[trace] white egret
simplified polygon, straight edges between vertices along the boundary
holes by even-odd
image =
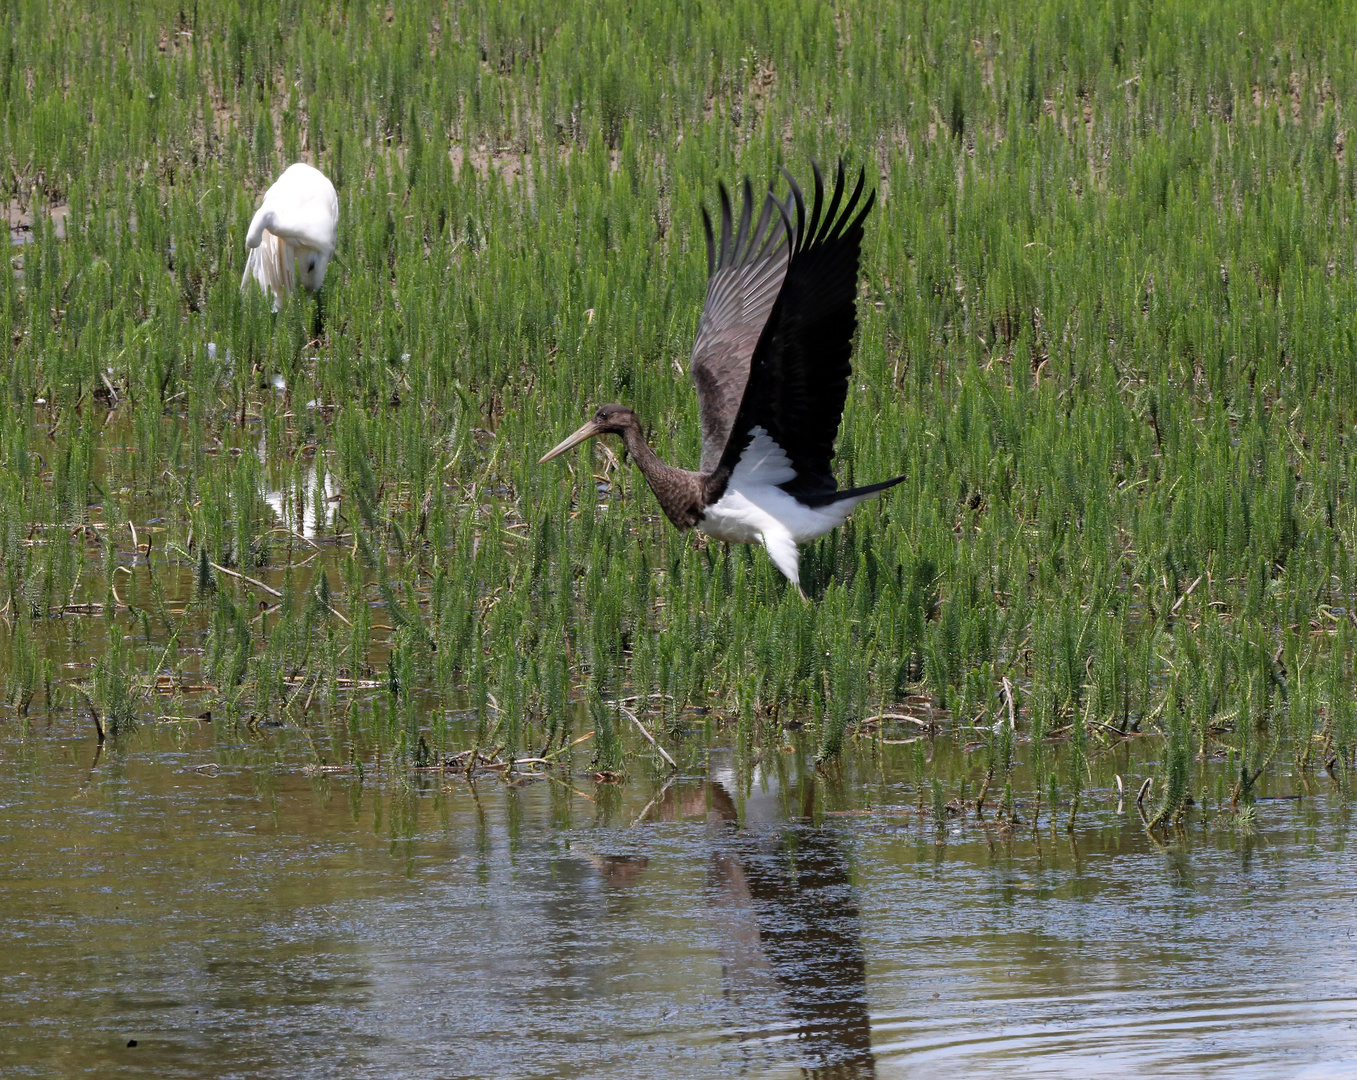
[[[265,291],[274,295],[274,312],[279,310],[296,283],[312,293],[320,288],[337,243],[338,203],[334,186],[322,172],[301,162],[290,165],[267,191],[251,222],[246,240],[248,256],[241,284],[243,290],[252,276]]]

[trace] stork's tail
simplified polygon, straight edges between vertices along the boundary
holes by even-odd
[[[901,475],[892,479],[860,487],[814,495],[797,496],[799,502],[811,507],[823,507],[851,499],[856,503],[872,497],[908,479],[906,475]]]

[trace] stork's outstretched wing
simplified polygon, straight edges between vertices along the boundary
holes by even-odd
[[[710,280],[694,346],[691,368],[698,395],[703,434],[701,472],[710,474],[721,464],[749,381],[751,360],[775,304],[787,270],[791,245],[791,228],[786,209],[769,191],[755,222],[752,189],[746,179],[738,228],[734,227],[731,202],[724,185],[720,188],[721,208],[720,241],[716,243],[710,218],[703,209]]]
[[[797,477],[780,486],[806,503],[830,501],[837,487],[832,468],[834,445],[846,398],[853,337],[857,325],[855,303],[864,219],[874,204],[874,190],[859,209],[866,173],[844,203],[844,167],[840,160],[833,195],[825,209],[823,180],[818,165],[814,166],[815,198],[808,222],[801,191],[788,173],[796,215],[791,257],[776,300],[750,362],[748,383],[720,463],[722,474],[732,471],[749,443],[753,428],[761,426],[788,457]]]

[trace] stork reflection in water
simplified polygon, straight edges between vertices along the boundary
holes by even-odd
[[[723,185],[719,243],[704,208],[710,282],[690,364],[698,395],[703,437],[700,467],[694,472],[663,463],[645,441],[637,414],[624,405],[610,404],[540,459],[544,463],[597,434],[612,433],[622,438],[670,521],[681,530],[692,528],[721,541],[762,544],[780,571],[799,589],[798,545],[816,539],[844,522],[855,506],[905,479],[901,477],[840,491],[832,471],[834,444],[846,399],[856,318],[855,302],[864,220],[874,204],[875,191],[863,200],[864,172],[846,201],[843,162],[827,207],[822,173],[814,164],[815,196],[808,216],[800,188],[784,170],[790,190],[785,202],[776,198],[771,184],[756,221],[751,186],[746,179],[738,225]]]
[[[667,787],[638,819],[674,822],[706,816],[709,848],[704,894],[720,965],[723,996],[731,1008],[746,1065],[751,1075],[774,1063],[798,1063],[806,1080],[869,1080],[876,1075],[860,914],[842,831],[811,822],[817,776],[811,769],[756,768],[747,785],[740,784],[734,762],[725,752],[714,751],[707,780]],[[610,887],[626,890],[636,887],[652,862],[647,856],[587,856]]]

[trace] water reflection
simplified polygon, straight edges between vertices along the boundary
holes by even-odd
[[[1163,847],[1095,792],[1075,837],[1005,833],[951,821],[943,845],[909,772],[889,762],[842,785],[826,783],[800,754],[784,754],[747,773],[716,751],[699,778],[594,786],[579,772],[521,788],[426,775],[305,775],[313,732],[151,725],[105,748],[92,772],[93,738],[86,725],[0,722],[0,1074],[259,1078],[536,1076],[663,1079],[733,1075],[767,1078],[1193,1076],[1349,1076],[1357,1047],[1357,935],[1349,807],[1338,796],[1260,804],[1254,837],[1199,824]]]
[[[654,812],[660,820],[675,821],[705,815],[711,840],[704,892],[721,967],[722,993],[737,1017],[736,1038],[753,1056],[795,1061],[807,1076],[829,1080],[858,1080],[875,1076],[860,916],[841,833],[810,823],[815,797],[815,774],[807,769],[789,786],[782,777],[755,770],[743,799],[736,770],[718,757],[708,782],[669,790]],[[632,859],[607,867],[608,878],[634,882],[649,861]]]
[[[329,529],[336,517],[339,498],[339,489],[332,475],[325,469],[322,459],[317,454],[300,471],[299,483],[293,488],[271,489],[267,480],[261,480],[260,495],[284,527],[306,539],[314,539],[320,531]],[[269,461],[266,451],[266,440],[262,435],[256,451],[261,465],[261,474],[267,478]]]
[[[600,873],[607,884],[615,888],[626,889],[636,885],[642,873],[649,865],[650,861],[648,857],[640,856],[608,856],[586,855],[586,860]]]

